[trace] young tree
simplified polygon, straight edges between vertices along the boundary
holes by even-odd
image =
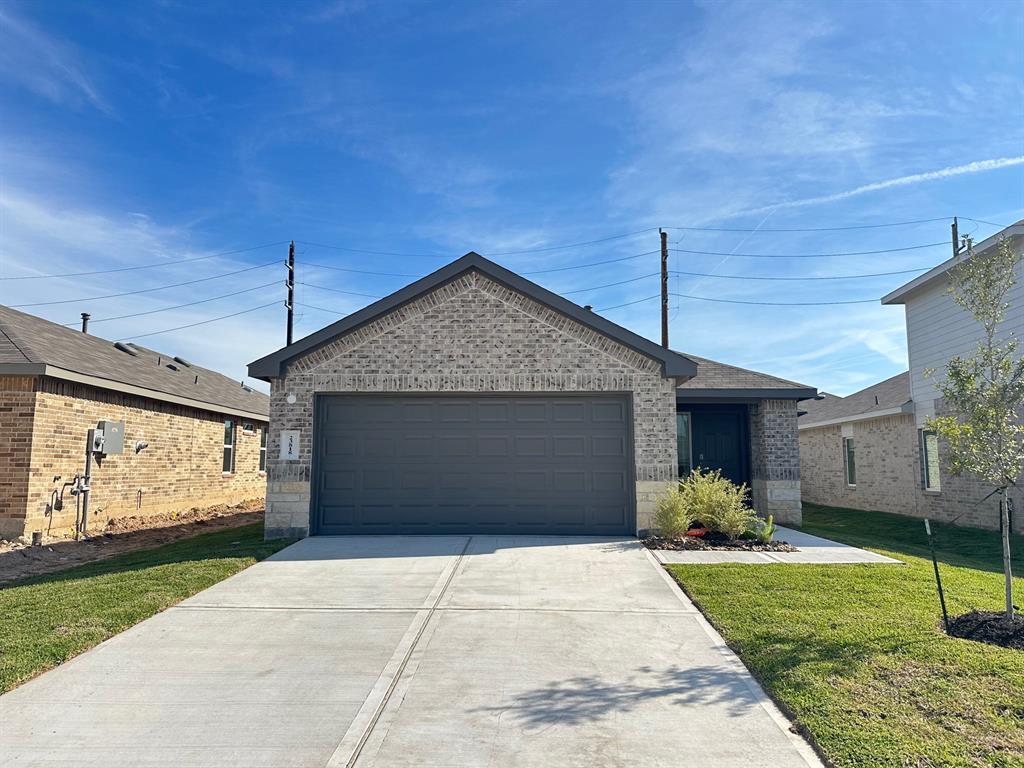
[[[1016,484],[1024,466],[1024,356],[1019,354],[1020,342],[1014,330],[1001,328],[1008,308],[1007,295],[1016,282],[1015,271],[1021,256],[1014,251],[1009,240],[1005,238],[987,252],[974,254],[969,242],[966,256],[951,271],[950,293],[956,303],[972,314],[983,330],[982,338],[971,357],[953,357],[946,366],[946,377],[938,386],[950,414],[929,419],[928,426],[947,440],[949,469],[954,474],[970,473],[993,487],[999,496],[1005,581],[1006,615],[1011,620],[1014,613],[1012,587],[1007,489]]]

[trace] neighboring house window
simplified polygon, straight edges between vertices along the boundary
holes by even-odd
[[[847,485],[852,487],[856,485],[856,469],[854,439],[852,438],[843,438],[843,446],[845,473]]]
[[[260,434],[259,468],[259,472],[266,472],[267,441],[268,437],[267,427],[261,426],[259,430]]]
[[[920,441],[922,484],[924,489],[937,491],[941,489],[939,470],[938,439],[935,431],[919,429]]]
[[[255,427],[252,422],[242,422],[242,430],[244,434],[255,434]]]
[[[229,418],[224,421],[223,468],[223,473],[233,473],[235,465],[235,422]]]
[[[680,478],[685,478],[691,473],[692,469],[691,415],[689,412],[681,412],[677,414],[677,440],[678,472]]]

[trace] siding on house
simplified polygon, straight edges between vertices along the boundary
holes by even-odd
[[[928,417],[935,415],[935,402],[939,395],[936,384],[942,380],[945,366],[952,357],[970,355],[982,337],[981,328],[971,315],[959,306],[948,293],[949,281],[945,276],[923,286],[905,298],[906,322],[912,398],[916,404],[917,424],[922,425]],[[1024,335],[1024,259],[1017,264],[1017,282],[1006,299],[1009,305],[1006,318],[1001,328],[1005,333],[1014,329],[1019,336]],[[933,376],[927,376],[929,370],[935,371]]]
[[[75,522],[75,498],[65,491],[62,511],[49,510],[54,491],[84,469],[85,432],[101,420],[125,421],[124,452],[94,463],[90,509],[90,529],[102,528],[108,519],[130,515],[152,515],[264,497],[266,477],[258,469],[260,443],[259,428],[267,423],[253,421],[254,433],[243,434],[241,418],[233,417],[237,425],[235,471],[229,475],[222,472],[225,415],[47,377],[4,377],[0,379],[0,429],[11,438],[0,447],[0,537],[13,538],[39,530],[55,534],[73,530]],[[149,443],[139,454],[134,451],[136,441]]]

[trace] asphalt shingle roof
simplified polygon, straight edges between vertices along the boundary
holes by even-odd
[[[264,415],[269,415],[269,397],[263,393],[243,387],[240,382],[215,371],[175,359],[170,355],[132,344],[126,345],[133,354],[116,347],[114,342],[62,326],[47,320],[0,305],[0,364],[25,363],[44,364],[86,375],[203,402],[216,411],[218,407]]]
[[[814,389],[809,386],[759,372],[730,365],[686,353],[681,353],[698,365],[697,375],[679,386],[679,390],[692,389]]]
[[[909,372],[904,372],[845,397],[826,394],[823,400],[809,400],[801,403],[801,410],[805,412],[798,420],[801,425],[859,416],[903,406],[911,400]]]

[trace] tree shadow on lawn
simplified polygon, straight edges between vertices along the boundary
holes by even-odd
[[[555,725],[577,725],[602,719],[607,716],[631,711],[649,702],[665,700],[675,706],[708,707],[722,707],[727,717],[742,717],[759,706],[758,697],[745,678],[746,672],[736,668],[715,665],[684,667],[673,666],[661,671],[642,666],[624,680],[614,681],[593,675],[573,677],[516,695],[509,704],[480,708],[473,711],[508,713],[521,725],[527,728],[540,728]]]

